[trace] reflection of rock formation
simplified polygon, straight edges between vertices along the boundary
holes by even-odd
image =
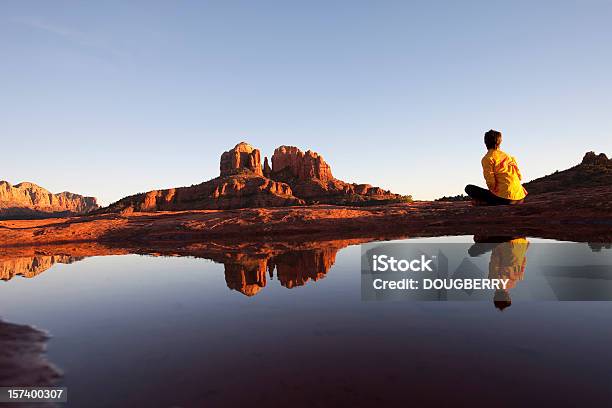
[[[273,278],[274,270],[281,285],[287,288],[292,288],[306,284],[309,280],[316,281],[324,277],[335,262],[336,254],[339,248],[319,248],[318,249],[282,252],[274,255],[270,254],[268,258],[239,256],[228,261],[223,261],[225,268],[225,278],[228,288],[238,291],[248,296],[252,296],[258,293],[260,289],[266,286],[266,269]]]
[[[604,249],[612,249],[612,243],[603,243],[593,242],[589,242],[588,245],[592,252],[601,252],[603,248]]]
[[[20,275],[27,278],[33,277],[47,270],[57,263],[69,264],[83,259],[83,257],[75,257],[67,255],[37,255],[29,257],[0,258],[0,279],[5,280],[12,279],[15,275]]]
[[[0,386],[53,386],[60,377],[59,371],[45,359],[43,355],[48,337],[45,333],[29,326],[21,325],[0,321]]]
[[[252,296],[258,293],[260,289],[266,286],[266,259],[240,257],[240,262],[229,262],[225,263],[225,278],[228,288],[239,291],[247,296]]]
[[[310,280],[316,281],[324,277],[334,263],[338,249],[334,248],[325,248],[316,250],[287,252],[279,255],[273,258],[268,266],[270,270],[276,269],[277,277],[283,287],[291,288],[303,285]]]

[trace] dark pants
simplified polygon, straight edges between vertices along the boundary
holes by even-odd
[[[490,190],[486,189],[470,184],[465,187],[465,191],[468,196],[475,200],[486,203],[488,205],[512,205],[519,204],[523,202],[523,200],[512,200],[500,197],[493,194]]]

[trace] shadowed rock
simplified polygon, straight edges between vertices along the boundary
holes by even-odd
[[[612,186],[612,160],[607,158],[604,153],[596,154],[593,152],[586,152],[581,163],[568,169],[561,171],[536,179],[524,184],[524,186],[530,194],[527,198],[528,200],[534,195],[545,193],[567,191],[585,188]]]
[[[58,370],[44,358],[45,345],[49,338],[47,334],[32,327],[5,322],[0,320],[0,386],[50,386],[55,385],[61,376]]]

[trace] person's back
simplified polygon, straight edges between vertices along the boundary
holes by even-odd
[[[516,162],[515,158],[498,149],[489,149],[481,160],[484,176],[487,186],[492,193],[500,197],[511,200],[522,200],[528,194],[521,184],[521,175]]]
[[[478,203],[482,203],[490,205],[520,204],[528,193],[521,184],[521,175],[516,160],[511,156],[499,149],[502,140],[502,136],[500,132],[493,130],[489,130],[485,135],[484,140],[487,148],[487,152],[481,161],[484,176],[488,190],[472,185],[466,186],[465,192]]]

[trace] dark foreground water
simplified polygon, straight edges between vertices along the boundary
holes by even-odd
[[[491,301],[457,302],[361,301],[360,246],[351,246],[313,261],[291,256],[277,259],[272,278],[260,274],[252,262],[242,269],[198,258],[127,255],[86,258],[71,264],[58,264],[31,279],[16,277],[0,284],[0,316],[7,321],[34,326],[51,334],[46,357],[64,373],[59,385],[68,387],[70,407],[139,407],[278,406],[425,406],[609,406],[612,402],[612,302],[515,301],[501,312]],[[443,241],[471,241],[472,237],[442,238]],[[612,277],[600,276],[603,283]],[[520,280],[514,288],[520,292]],[[529,260],[524,274],[529,274]]]

